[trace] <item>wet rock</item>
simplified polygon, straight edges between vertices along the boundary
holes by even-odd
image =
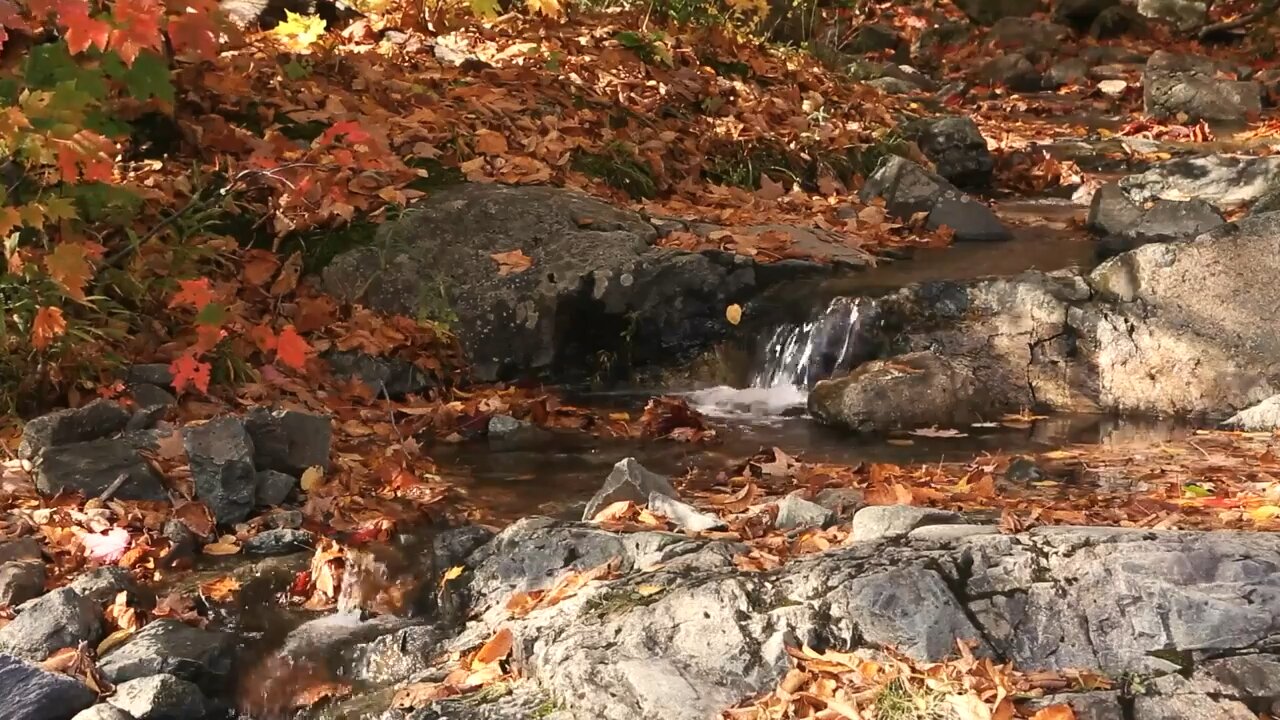
[[[191,720],[203,717],[206,711],[206,701],[199,687],[193,683],[168,674],[160,674],[119,683],[112,697],[108,698],[109,703],[127,712],[137,720]]]
[[[353,653],[352,665],[355,677],[365,682],[381,685],[408,681],[427,674],[443,641],[447,638],[447,632],[435,626],[415,626],[397,630],[356,647]]]
[[[185,564],[193,560],[199,545],[199,540],[193,531],[184,523],[171,517],[166,522],[163,528],[162,535],[171,544],[163,559],[164,566],[172,567]]]
[[[290,410],[269,411],[264,408],[256,408],[245,417],[244,426],[252,442],[254,464],[260,469],[273,470],[298,476],[314,465],[328,471],[330,465],[330,450],[332,435],[331,420],[329,416]]]
[[[493,531],[478,525],[466,525],[439,532],[433,539],[433,551],[437,557],[438,565],[445,568],[463,564],[466,558],[491,539],[494,535]]]
[[[0,653],[0,716],[7,720],[68,720],[93,704],[97,695],[81,682],[65,675],[47,671],[37,665],[26,662],[12,655]]]
[[[283,505],[299,486],[299,480],[295,476],[274,470],[266,470],[255,473],[255,502],[257,506],[272,507]]]
[[[130,413],[114,401],[99,399],[79,408],[60,410],[34,419],[25,424],[17,455],[23,459],[35,459],[45,448],[104,438],[124,429],[129,420]]]
[[[675,499],[679,497],[668,478],[648,470],[633,458],[626,458],[616,464],[601,489],[592,497],[582,515],[583,521],[589,521],[606,507],[616,502],[630,501],[640,504],[646,504],[654,493]]]
[[[795,494],[789,494],[777,502],[777,513],[774,524],[779,530],[790,530],[810,528],[823,528],[835,522],[836,516],[835,512],[822,505],[805,499]]]
[[[1070,58],[1058,62],[1051,65],[1045,74],[1044,79],[1047,88],[1058,88],[1066,86],[1085,86],[1090,78],[1090,68],[1087,62],[1079,58]]]
[[[357,351],[330,350],[322,355],[335,375],[358,378],[377,393],[397,401],[411,394],[422,394],[437,385],[433,378],[409,362],[395,358],[376,357]]]
[[[1210,59],[1189,55],[1179,55],[1163,51],[1156,51],[1149,60],[1143,74],[1144,106],[1147,114],[1157,118],[1186,117],[1192,122],[1200,120],[1240,121],[1261,112],[1262,88],[1256,82],[1227,80],[1216,76],[1216,68]]]
[[[251,555],[283,555],[313,548],[315,541],[315,535],[309,531],[290,529],[271,529],[259,533],[244,543],[243,548],[245,553]]]
[[[528,421],[519,420],[508,415],[495,415],[489,419],[486,428],[486,436],[490,444],[496,449],[506,451],[516,450],[528,448],[533,449],[544,447],[550,438],[550,433]]]
[[[932,91],[937,89],[936,83],[926,75],[911,67],[890,62],[876,62],[863,60],[851,63],[845,69],[846,74],[853,80],[868,82],[883,90],[883,86],[875,83],[880,80],[892,80],[900,87],[909,87],[908,92],[916,89]]]
[[[1146,203],[1159,199],[1174,200],[1202,200],[1224,210],[1253,202],[1267,193],[1271,186],[1280,176],[1280,157],[1256,157],[1220,154],[1199,157],[1173,159],[1155,164],[1145,172],[1120,179],[1119,184],[1132,201]]]
[[[903,40],[896,30],[891,26],[883,24],[868,24],[860,26],[848,43],[842,50],[852,54],[864,54],[897,49],[902,45]]]
[[[255,448],[243,422],[233,417],[222,417],[197,425],[186,426],[182,432],[197,497],[207,504],[219,524],[235,523],[246,519],[254,504],[256,489],[254,462]]]
[[[751,260],[722,254],[694,254],[653,246],[658,232],[643,217],[564,188],[465,184],[434,193],[395,222],[384,225],[377,245],[340,254],[324,272],[325,287],[336,296],[383,311],[447,319],[473,362],[472,377],[487,380],[543,374],[568,375],[594,372],[600,351],[630,358],[634,365],[670,363],[687,357],[730,332],[723,316],[726,305],[744,302],[765,287]],[[526,253],[533,263],[528,271],[500,275],[491,254],[516,250]]]
[[[101,703],[82,711],[74,716],[71,720],[136,720],[133,716],[121,709],[113,705],[106,703]]]
[[[905,505],[865,506],[856,513],[853,519],[851,539],[856,542],[870,542],[883,539],[902,537],[921,527],[932,525],[958,524],[963,519],[955,512]]]
[[[955,3],[973,22],[983,25],[993,25],[1003,18],[1016,17],[1028,17],[1042,9],[1041,0],[960,0]]]
[[[838,518],[842,520],[851,519],[856,511],[865,506],[864,494],[861,490],[854,488],[825,488],[814,495],[814,503],[832,512]]]
[[[142,592],[130,574],[123,568],[116,566],[104,566],[89,570],[79,575],[67,586],[95,605],[104,605],[111,602],[121,592],[129,592],[135,599]]]
[[[988,42],[993,42],[999,46],[1013,48],[1024,48],[1030,51],[1040,51],[1055,50],[1070,38],[1071,33],[1068,28],[1058,24],[1024,17],[1006,17],[994,24],[987,35]]]
[[[44,562],[27,560],[0,563],[0,606],[16,606],[41,595],[44,591],[46,576]]]
[[[884,198],[889,214],[901,219],[908,219],[919,213],[927,213],[927,225],[931,230],[944,226],[955,230],[955,240],[992,241],[1010,239],[1011,234],[988,207],[959,191],[943,178],[904,158],[893,155],[884,158],[859,193],[862,201],[867,203],[877,197]]]
[[[653,491],[648,498],[648,508],[656,513],[664,516],[678,528],[684,531],[693,533],[726,529],[726,524],[717,516],[699,511],[695,508],[668,495]]]
[[[1173,25],[1177,30],[1186,31],[1200,27],[1206,23],[1208,15],[1208,3],[1196,0],[1138,0],[1136,7],[1138,13],[1147,18],[1167,22]]]
[[[928,351],[866,362],[845,377],[821,381],[813,388],[808,401],[809,410],[820,422],[861,432],[935,425],[959,425],[976,419],[978,409],[983,404],[971,371],[945,358]]]
[[[102,613],[99,607],[69,588],[59,588],[19,607],[17,617],[0,630],[0,651],[33,662],[40,662],[59,649],[78,646],[82,642],[95,643],[103,637]]]
[[[915,131],[917,143],[924,154],[934,163],[938,174],[958,187],[969,189],[980,189],[989,186],[994,166],[994,160],[987,146],[986,140],[974,121],[968,117],[946,117],[924,121]]]
[[[405,720],[443,720],[447,719],[490,720],[573,720],[573,715],[558,708],[558,704],[537,688],[534,683],[518,681],[509,685],[502,694],[496,697],[483,697],[482,693],[466,697],[454,698],[432,702],[425,708],[414,712]]]
[[[1265,432],[1280,428],[1280,395],[1276,395],[1266,399],[1235,414],[1222,423],[1226,427],[1251,432]]]
[[[216,693],[231,671],[235,642],[234,637],[225,633],[193,627],[174,620],[162,618],[154,621],[120,645],[108,651],[99,661],[99,668],[111,682],[118,685],[128,681],[166,673],[196,683],[206,692]]]
[[[1105,258],[1129,251],[1151,242],[1162,242],[1195,237],[1225,224],[1225,220],[1213,206],[1201,200],[1182,201],[1158,200],[1137,221],[1119,234],[1104,238],[1099,248],[1099,256]]]
[[[1120,5],[1120,0],[1054,0],[1052,4],[1052,16],[1055,22],[1071,25],[1080,31],[1084,31],[1091,27],[1097,18],[1105,12]]]
[[[1045,698],[1027,703],[1027,708],[1035,710],[1054,705],[1067,704],[1075,714],[1075,720],[1127,720],[1118,692],[1100,691],[1079,693],[1065,693],[1047,696]]]
[[[1046,476],[1044,472],[1034,458],[1024,456],[1015,458],[1010,462],[1004,473],[1004,478],[1009,482],[1025,484],[1043,480]]]
[[[984,84],[1004,86],[1015,92],[1035,92],[1043,89],[1044,81],[1042,76],[1035,66],[1024,54],[1013,52],[997,56],[983,65],[978,72],[978,80]]]
[[[124,473],[128,479],[113,493],[113,498],[124,500],[164,500],[168,498],[157,472],[133,447],[121,440],[101,439],[50,448],[41,454],[36,464],[36,485],[42,494],[48,496],[63,492],[77,492],[89,498],[98,497]]]

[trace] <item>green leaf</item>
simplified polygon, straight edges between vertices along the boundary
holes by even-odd
[[[167,60],[152,52],[141,52],[132,65],[128,67],[120,78],[124,83],[130,94],[137,100],[156,98],[167,103],[174,103],[175,93],[170,77],[170,70]]]
[[[219,326],[226,320],[227,308],[221,304],[209,302],[198,313],[195,319],[195,323],[203,325]]]
[[[46,219],[52,222],[65,219],[75,219],[79,216],[73,199],[68,197],[50,197],[43,201]]]
[[[76,89],[88,95],[94,100],[102,100],[107,96],[108,88],[102,69],[80,67],[70,55],[64,39],[57,42],[37,45],[31,49],[24,70],[24,78],[28,87],[35,89],[53,89],[71,82]]]
[[[614,37],[621,45],[627,48],[632,49],[643,47],[649,44],[649,40],[639,33],[634,31],[621,31]]]
[[[1192,483],[1184,485],[1184,492],[1188,495],[1195,497],[1209,497],[1213,496],[1213,492],[1200,485]]]
[[[291,80],[298,80],[309,76],[311,72],[310,68],[294,59],[282,67],[286,77]]]
[[[486,18],[493,18],[499,16],[500,12],[500,5],[498,0],[469,0],[470,9],[475,17]]]

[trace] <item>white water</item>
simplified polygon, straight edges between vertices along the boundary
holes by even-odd
[[[860,359],[862,351],[860,325],[870,317],[866,299],[841,297],[833,300],[824,311],[808,322],[781,326],[774,330],[762,353],[758,366],[747,389],[719,386],[689,393],[688,400],[702,413],[714,417],[777,419],[805,407],[809,390],[817,381],[849,372]]]

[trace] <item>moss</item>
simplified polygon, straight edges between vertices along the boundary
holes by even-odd
[[[575,154],[572,163],[573,169],[604,181],[609,186],[627,193],[633,199],[651,199],[657,195],[657,183],[650,168],[634,156],[634,152],[622,143],[611,143],[598,153],[592,153],[581,151]]]
[[[534,720],[540,720],[549,717],[560,710],[559,706],[552,700],[547,700],[538,707],[534,709],[530,717]]]
[[[643,593],[631,588],[612,588],[590,599],[584,606],[584,613],[605,617],[622,613],[638,607],[646,607],[655,603],[662,598],[665,593],[663,589],[648,593]]]

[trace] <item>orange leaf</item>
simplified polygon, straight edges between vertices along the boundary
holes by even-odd
[[[254,286],[264,285],[273,278],[281,263],[278,257],[270,251],[258,249],[246,251],[242,271],[242,276],[246,284]]]
[[[83,243],[65,242],[59,244],[54,251],[45,257],[45,264],[50,276],[62,286],[69,297],[81,302],[86,302],[84,289],[92,274],[92,266],[89,260],[89,250]]]
[[[264,322],[253,327],[249,332],[249,337],[262,352],[269,352],[276,349],[278,341],[276,335],[270,325]]]
[[[1040,709],[1030,720],[1076,720],[1076,715],[1073,710],[1069,705],[1061,704],[1057,704]]]
[[[167,27],[169,37],[176,53],[193,55],[201,59],[213,59],[218,55],[219,43],[217,31],[211,19],[210,7],[201,12],[184,12],[170,17]]]
[[[163,10],[155,0],[115,0],[112,10],[112,17],[115,28],[110,31],[109,47],[116,52],[126,65],[132,65],[141,49],[156,49],[161,47],[162,36],[160,29],[160,20],[163,16]]]
[[[34,347],[39,350],[44,350],[50,346],[54,339],[60,336],[65,332],[67,325],[61,309],[56,307],[41,307],[37,312],[32,327],[31,339]]]
[[[89,4],[80,0],[61,0],[56,6],[57,20],[66,30],[65,36],[69,50],[74,54],[84,53],[90,46],[96,46],[100,50],[106,50],[111,26],[106,22],[90,17],[88,12]]]
[[[279,335],[277,343],[277,358],[288,367],[301,371],[305,369],[307,355],[311,348],[303,338],[298,334],[293,326],[289,324]]]
[[[173,376],[173,388],[180,393],[190,384],[204,393],[208,393],[212,367],[209,363],[199,361],[193,353],[187,353],[172,362],[170,366],[170,370]]]
[[[511,651],[514,639],[511,629],[504,627],[498,631],[485,643],[471,660],[471,670],[477,670],[485,666],[494,664],[506,657]]]
[[[507,140],[502,134],[489,130],[481,130],[476,133],[476,150],[482,154],[491,155],[505,155],[509,150]]]
[[[505,252],[491,254],[491,256],[499,265],[499,276],[505,276],[511,274],[516,274],[525,271],[531,267],[533,260],[524,254],[522,250],[517,249]]]
[[[233,577],[225,576],[220,578],[199,584],[199,589],[201,594],[208,599],[216,603],[224,603],[232,599],[241,588],[241,583]]]
[[[168,303],[170,308],[184,305],[188,305],[199,311],[214,300],[214,295],[208,278],[198,278],[196,279],[179,281],[179,290]]]

